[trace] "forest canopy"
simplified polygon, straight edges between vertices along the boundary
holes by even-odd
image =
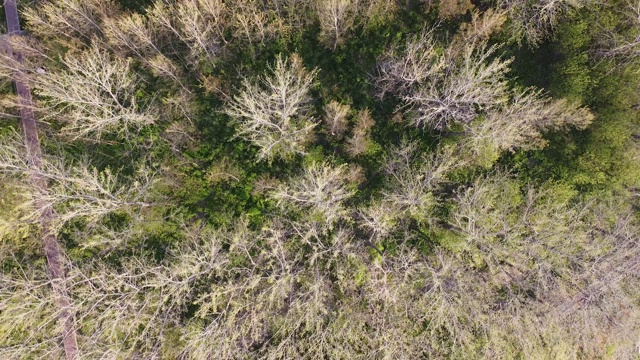
[[[28,0],[6,1],[0,19],[0,359],[640,359],[640,2],[636,0]]]

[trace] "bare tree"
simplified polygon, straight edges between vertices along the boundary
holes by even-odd
[[[497,50],[496,46],[489,47],[484,41],[461,44],[455,41],[442,55],[437,49],[431,30],[425,30],[407,42],[407,49],[404,55],[397,55],[395,51],[380,60],[380,76],[377,81],[381,94],[391,91],[398,95],[413,114],[411,123],[416,126],[433,128],[443,130],[455,123],[468,123],[474,120],[480,112],[500,107],[505,104],[508,91],[506,76],[510,61],[497,57],[492,59]]]
[[[99,171],[85,163],[65,164],[61,159],[51,158],[43,158],[43,169],[37,169],[30,165],[27,159],[17,146],[19,137],[15,135],[13,140],[6,141],[0,145],[0,171],[20,179],[32,176],[41,178],[48,183],[48,191],[44,192],[34,189],[28,182],[16,186],[25,197],[23,202],[16,205],[21,209],[25,210],[22,217],[14,220],[20,222],[33,223],[38,222],[43,212],[54,209],[56,213],[52,220],[52,231],[57,232],[69,221],[80,218],[84,218],[90,223],[95,223],[108,214],[120,210],[150,206],[144,199],[155,180],[150,169],[140,168],[135,180],[130,184],[126,184],[115,174],[110,170]]]
[[[147,206],[143,199],[153,181],[148,171],[141,170],[137,179],[126,185],[108,169],[100,172],[81,163],[75,163],[70,166],[55,158],[51,161],[40,155],[35,167],[33,157],[26,157],[19,146],[20,138],[16,135],[4,140],[0,147],[0,173],[13,180],[11,183],[18,196],[9,212],[15,215],[2,225],[19,231],[24,224],[42,223],[45,250],[49,274],[43,274],[32,268],[29,262],[17,273],[3,274],[3,279],[12,295],[0,291],[0,307],[2,315],[14,317],[2,323],[13,326],[0,337],[0,353],[14,357],[29,357],[34,356],[61,357],[55,348],[59,346],[56,333],[63,332],[65,357],[72,359],[78,357],[77,326],[87,324],[75,316],[77,311],[81,309],[83,299],[74,298],[73,289],[77,275],[66,273],[71,266],[63,256],[56,239],[63,227],[71,221],[86,220],[86,230],[77,238],[86,248],[98,245],[92,239],[90,229],[109,214],[120,211],[134,215],[135,211]],[[15,303],[15,296],[22,296],[24,303]],[[21,339],[21,346],[15,343],[16,337]],[[52,291],[48,291],[44,286],[51,286]],[[54,301],[56,306],[47,309]],[[80,348],[84,345],[81,339]]]
[[[376,80],[379,96],[383,97],[388,93],[394,94],[407,101],[423,87],[428,87],[428,83],[439,84],[448,78],[470,83],[482,75],[480,67],[485,67],[482,62],[495,53],[496,48],[487,48],[486,43],[492,33],[501,27],[506,18],[503,12],[498,12],[491,9],[481,15],[477,12],[473,12],[471,22],[462,24],[460,29],[446,49],[434,40],[434,28],[426,28],[422,31],[410,37],[403,48],[394,47],[386,51],[384,55],[378,60],[379,74]],[[505,62],[498,61],[493,63],[493,69],[489,68],[489,76],[498,77],[504,73]]]
[[[267,41],[291,32],[293,28],[303,26],[299,23],[304,18],[305,8],[308,5],[306,1],[289,0],[266,2],[255,0],[240,0],[229,4],[230,21],[229,25],[233,31],[233,36],[246,41],[252,44],[263,44]]]
[[[324,42],[326,46],[335,50],[344,40],[344,36],[351,28],[354,25],[355,19],[358,14],[359,0],[321,0],[316,2],[316,7],[321,28],[320,39]]]
[[[417,144],[412,142],[403,142],[400,146],[391,150],[386,156],[383,170],[388,177],[387,190],[384,191],[384,201],[391,204],[390,209],[399,209],[404,215],[426,223],[431,221],[433,208],[439,202],[434,193],[438,187],[447,181],[448,173],[456,167],[463,163],[454,156],[452,148],[446,148],[429,156],[421,157],[417,155]]]
[[[483,12],[482,13],[476,10],[472,11],[471,16],[471,21],[462,23],[452,42],[457,43],[455,47],[458,48],[462,48],[461,43],[473,43],[485,41],[489,39],[491,35],[500,30],[507,19],[507,13],[503,10],[491,8]]]
[[[355,127],[354,125],[352,136],[347,139],[347,152],[350,156],[355,157],[366,153],[371,150],[374,143],[371,137],[371,130],[375,124],[368,109],[365,109],[358,112],[355,117]]]
[[[342,138],[347,128],[348,119],[351,108],[347,105],[342,104],[336,101],[332,101],[325,105],[324,124],[327,131],[332,137]]]
[[[155,54],[160,53],[158,39],[160,31],[149,24],[148,18],[140,14],[134,13],[133,14],[123,15],[119,17],[108,18],[104,20],[104,35],[115,48],[125,52],[137,55],[140,59],[144,59],[148,54]]]
[[[13,57],[6,49],[10,46],[10,38],[4,38],[0,38],[0,86],[5,86],[9,84],[15,71],[20,71],[23,67]]]
[[[505,75],[511,62],[498,58],[490,60],[498,48],[482,45],[476,46],[468,44],[464,49],[459,59],[449,59],[453,64],[441,79],[430,81],[419,88],[416,93],[405,97],[405,101],[416,110],[412,123],[417,126],[445,129],[455,123],[468,123],[474,120],[478,115],[479,111],[486,111],[493,108],[499,108],[505,103],[508,89]]]
[[[28,30],[32,33],[45,38],[65,39],[66,46],[76,46],[75,42],[79,40],[82,43],[87,44],[102,34],[102,21],[113,14],[119,9],[113,1],[91,0],[87,1],[75,0],[55,0],[41,4],[36,7],[28,7],[23,14],[28,24]]]
[[[186,90],[186,87],[181,80],[181,73],[177,66],[163,53],[167,43],[172,41],[166,28],[157,25],[146,16],[134,13],[114,18],[108,18],[104,20],[103,27],[104,34],[110,44],[119,51],[125,54],[134,54],[141,61],[153,71],[156,76],[168,78]]]
[[[401,209],[397,208],[398,204],[383,199],[382,201],[374,202],[365,208],[358,211],[358,213],[360,220],[359,227],[369,231],[373,234],[372,238],[379,238],[383,239],[390,234],[393,229],[397,226],[398,221],[401,217],[402,213]]]
[[[156,265],[143,258],[129,257],[119,268],[96,261],[80,268],[75,268],[69,281],[71,291],[76,300],[78,322],[83,324],[83,335],[80,342],[82,353],[89,357],[142,356],[146,358],[160,357],[162,341],[168,341],[169,331],[177,322],[179,313],[189,301],[192,281],[200,274],[185,261],[181,273],[172,265],[162,266]],[[207,256],[212,252],[200,254]]]
[[[69,299],[65,282],[66,277],[63,253],[52,225],[52,210],[48,208],[38,216],[39,227],[42,245],[46,259],[48,274],[55,299],[57,311],[56,317],[58,324],[65,356],[68,360],[76,358],[78,346],[77,341],[77,332],[74,326],[73,308]],[[30,170],[43,171],[42,152],[38,135],[35,115],[33,111],[33,104],[32,97],[25,73],[13,70],[13,75],[19,106],[21,123],[24,133],[24,147],[15,145],[7,151],[9,160],[16,160],[15,164],[26,163]],[[9,1],[4,3],[7,24],[12,33],[20,32],[20,25],[16,1]],[[48,191],[46,179],[36,174],[32,174],[26,180],[32,192],[47,195]],[[26,62],[20,49],[8,46],[2,51],[7,51],[20,66],[24,66]],[[26,156],[15,158],[12,154],[23,148]]]
[[[322,329],[328,305],[332,300],[329,279],[320,271],[323,265],[339,266],[354,251],[350,249],[348,234],[336,235],[332,247],[301,262],[303,254],[289,245],[293,239],[290,232],[277,221],[267,224],[259,231],[250,231],[245,220],[239,220],[233,229],[214,230],[197,226],[185,228],[185,240],[171,248],[171,259],[160,265],[149,264],[142,259],[131,259],[118,268],[104,264],[97,260],[89,268],[77,269],[73,284],[73,294],[78,297],[79,317],[84,324],[83,350],[88,356],[111,355],[154,357],[170,356],[188,358],[216,357],[225,358],[252,354],[257,343],[274,341],[272,330],[284,335],[278,345],[266,349],[274,357],[300,355],[304,352],[326,351],[328,344],[322,345],[320,349],[314,349],[316,335],[309,341],[298,335],[302,329],[318,332],[317,338],[321,339],[331,333]],[[179,316],[189,304],[198,304],[196,313],[186,326],[178,324]],[[197,284],[208,283],[213,286],[205,290]]]
[[[276,61],[268,76],[260,77],[257,81],[253,82],[245,78],[243,82],[243,90],[230,101],[225,110],[227,114],[235,118],[238,124],[238,135],[260,147],[259,158],[271,160],[277,157],[288,158],[296,154],[304,152],[304,148],[310,139],[313,129],[316,125],[309,116],[309,93],[316,71],[307,72],[304,68],[301,59],[295,55],[290,59],[286,60],[280,55]]]
[[[515,91],[508,106],[504,109],[490,112],[483,118],[465,125],[463,132],[467,139],[462,146],[469,152],[475,163],[490,167],[503,151],[513,151],[518,148],[529,149],[540,149],[546,147],[547,141],[543,137],[544,132],[551,131],[565,130],[572,128],[583,130],[593,121],[594,115],[587,109],[565,99],[555,100],[543,95],[541,90],[527,89]]]
[[[637,340],[627,336],[628,331],[635,332],[640,324],[628,296],[636,291],[639,266],[636,256],[637,236],[630,233],[637,224],[627,216],[628,207],[619,202],[614,204],[596,200],[588,202],[574,201],[576,192],[571,189],[550,185],[538,189],[529,187],[521,191],[516,181],[501,173],[477,181],[469,188],[458,193],[451,223],[462,236],[461,247],[474,267],[486,268],[487,280],[503,292],[495,301],[494,316],[487,318],[486,329],[492,344],[488,349],[496,354],[523,351],[549,356],[566,353],[570,348],[573,356],[599,357],[609,344],[616,344],[616,351],[623,357],[634,349]],[[536,323],[536,335],[532,337],[530,325]],[[619,316],[611,307],[621,309],[626,315]],[[617,215],[608,217],[611,210]]]
[[[615,6],[611,9],[616,13],[619,22],[616,28],[611,28],[611,25],[600,21],[596,21],[596,25],[599,29],[597,38],[598,42],[596,46],[596,54],[602,57],[614,59],[623,65],[636,62],[640,54],[640,2],[633,0],[626,0],[621,2],[621,6]]]
[[[440,44],[429,29],[409,39],[405,47],[389,49],[380,60],[379,95],[397,95],[406,113],[397,116],[412,126],[444,131],[437,149],[428,154],[418,144],[406,141],[383,152],[381,164],[371,196],[357,190],[364,172],[356,166],[307,161],[296,175],[279,181],[264,179],[257,185],[274,208],[257,222],[227,214],[228,226],[214,228],[198,220],[181,221],[179,212],[150,214],[156,181],[155,172],[141,165],[133,176],[121,174],[115,169],[96,169],[89,160],[64,161],[52,156],[41,157],[39,167],[22,152],[21,137],[2,137],[0,157],[0,358],[60,358],[60,321],[77,332],[79,354],[86,358],[203,359],[292,359],[519,358],[635,358],[640,322],[640,225],[637,215],[637,193],[581,198],[575,189],[561,184],[528,185],[503,172],[461,166],[492,166],[501,152],[545,147],[544,131],[586,128],[594,118],[588,109],[563,99],[552,99],[538,90],[507,86],[508,64],[487,41],[505,21],[505,12],[489,10],[481,15],[475,11],[448,44]],[[155,1],[145,14],[105,17],[111,10],[92,3],[63,5],[72,0],[54,0],[33,11],[34,29],[68,32],[61,37],[73,45],[58,66],[31,75],[42,102],[64,126],[66,135],[96,136],[109,132],[127,132],[155,122],[156,111],[140,105],[132,59],[117,57],[134,55],[157,76],[180,83],[183,69],[205,62],[216,62],[226,42],[236,38],[256,45],[309,23],[308,14],[325,9],[326,45],[336,48],[352,29],[385,14],[374,14],[401,3],[388,0],[327,0],[321,3],[304,0],[205,0]],[[309,95],[317,71],[305,71],[299,56],[278,57],[268,73],[255,79],[246,76],[237,96],[229,98],[224,110],[237,124],[238,136],[258,146],[260,159],[286,159],[304,152],[316,125]],[[50,280],[41,261],[23,238],[42,213],[50,217],[51,233],[63,231],[83,249],[99,252],[100,256],[59,260],[70,272]],[[326,105],[322,118],[327,133],[345,140],[348,155],[373,154],[372,128],[376,125],[367,109],[356,112],[334,100]],[[162,107],[166,116],[178,119],[163,133],[177,153],[190,144],[194,113],[188,106],[194,95],[185,87],[172,87]],[[237,182],[248,175],[232,160],[224,159],[206,168],[204,181],[214,184]],[[160,260],[141,250],[140,243],[157,235],[156,222],[168,223],[173,232]],[[556,0],[521,4],[557,18],[571,9],[575,2]],[[31,64],[24,65],[0,54],[0,77],[31,74]],[[109,214],[123,214],[131,222],[116,225],[109,222]],[[469,2],[441,1],[441,6],[453,5],[452,17]],[[180,48],[188,48],[187,64],[178,65]],[[225,96],[225,83],[217,83],[214,94]],[[456,134],[464,137],[453,146],[447,144]],[[167,184],[179,170],[168,168]],[[34,61],[56,61],[42,53]],[[516,12],[514,0],[502,10]],[[34,178],[45,187],[36,187],[25,179]],[[61,15],[44,12],[50,7]]]
[[[409,111],[408,119],[412,125],[445,131],[456,125],[463,129],[462,134],[468,136],[468,141],[461,146],[469,151],[478,164],[490,167],[503,151],[518,148],[542,148],[546,143],[541,135],[546,131],[572,128],[585,129],[591,122],[594,116],[587,109],[563,99],[553,100],[532,89],[511,89],[507,82],[507,73],[510,60],[503,60],[496,56],[497,48],[486,45],[489,35],[504,23],[504,14],[489,12],[480,17],[475,13],[472,17],[472,22],[464,25],[445,50],[440,53],[430,31],[424,31],[407,42],[407,48],[404,55],[398,55],[394,49],[380,60],[380,76],[377,81],[381,96],[390,91],[399,97]]]
[[[537,46],[546,38],[551,34],[558,23],[568,12],[587,6],[599,4],[599,0],[538,0],[530,2],[523,0],[499,0],[498,6],[507,10],[512,21],[510,27],[514,37],[518,40],[525,39],[532,46]]]
[[[312,3],[320,25],[320,29],[319,39],[326,47],[334,50],[342,44],[351,34],[354,30],[360,26],[366,27],[370,24],[380,23],[392,19],[398,6],[398,2],[391,0],[319,0]]]
[[[550,186],[539,189],[530,187],[521,192],[516,181],[502,174],[475,181],[473,186],[460,192],[456,200],[456,209],[452,215],[452,224],[463,236],[464,251],[468,251],[479,267],[486,266],[497,282],[505,281],[517,284],[521,291],[534,290],[539,298],[555,295],[561,296],[566,292],[570,293],[580,281],[580,275],[603,248],[602,237],[591,237],[588,219],[589,204],[580,204],[573,206],[570,202],[575,193],[569,189]],[[520,296],[519,291],[514,291],[511,296]]]
[[[49,358],[64,358],[63,349],[59,346],[57,322],[59,314],[59,309],[51,282],[44,269],[27,264],[23,264],[13,272],[3,271],[0,275],[0,318],[2,325],[0,335],[0,356],[7,359],[22,358],[37,356]]]
[[[320,216],[320,221],[327,224],[330,229],[337,220],[346,215],[346,210],[344,202],[355,194],[355,190],[348,183],[349,174],[347,166],[334,167],[326,163],[314,163],[304,169],[301,175],[279,186],[268,195],[277,202],[279,207],[286,209],[290,208],[305,212],[310,210],[310,217]]]
[[[205,60],[212,64],[214,64],[222,50],[222,46],[225,42],[224,31],[229,16],[225,3],[220,0],[185,0],[173,5],[158,1],[154,3],[147,13],[152,29],[159,28],[158,31],[167,31],[173,34],[189,47],[191,63],[196,64],[200,61]]]
[[[388,50],[378,62],[379,70],[379,75],[376,80],[376,85],[378,89],[380,97],[384,97],[387,93],[396,94],[402,97],[407,96],[415,91],[418,86],[433,77],[440,77],[445,68],[445,59],[439,53],[439,48],[434,39],[432,33],[433,29],[427,30],[415,35],[408,40],[402,55],[400,49],[394,48]]]
[[[177,22],[181,29],[180,37],[187,43],[192,44],[191,49],[193,57],[197,59],[203,56],[212,63],[219,52],[220,45],[223,41],[224,5],[222,1],[218,0],[191,0],[179,3],[177,7]]]
[[[58,70],[52,69],[42,74],[34,74],[33,81],[36,92],[50,109],[65,125],[63,132],[75,138],[90,136],[98,138],[105,132],[115,132],[125,134],[130,130],[154,123],[155,119],[151,113],[151,109],[138,105],[136,92],[137,78],[131,70],[131,61],[112,56],[95,45],[80,54],[66,54],[62,62],[64,69]]]
[[[32,38],[15,35],[5,35],[0,38],[0,84],[4,85],[12,80],[16,75],[25,76],[30,72],[36,71],[43,64],[43,58],[47,59],[40,45]],[[21,59],[18,59],[13,55],[17,53],[21,54]]]

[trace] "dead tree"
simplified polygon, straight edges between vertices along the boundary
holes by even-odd
[[[97,45],[93,46],[80,54],[66,54],[63,60],[64,70],[54,70],[32,77],[38,95],[44,97],[43,102],[55,114],[61,113],[58,119],[66,125],[62,131],[73,138],[92,137],[98,139],[106,132],[116,132],[127,135],[129,131],[154,123],[155,119],[150,108],[141,106],[136,101],[137,77],[131,70],[131,60],[114,57]]]
[[[39,203],[44,209],[39,218],[43,236],[43,245],[54,292],[56,296],[56,303],[59,309],[58,317],[62,327],[62,335],[65,355],[68,360],[76,359],[78,355],[77,335],[73,317],[73,308],[68,296],[65,281],[65,271],[63,263],[63,252],[52,229],[52,224],[54,215],[51,208]],[[42,170],[42,154],[39,141],[30,90],[24,72],[15,72],[15,83],[21,106],[20,111],[24,134],[27,162],[37,172]],[[16,0],[7,0],[4,7],[8,25],[9,34],[19,33],[20,29]],[[30,180],[35,191],[41,194],[48,194],[47,179],[34,173]],[[19,62],[23,61],[20,53],[14,53],[14,58]]]
[[[231,100],[224,111],[236,120],[238,127],[238,135],[260,147],[258,158],[271,160],[277,157],[288,158],[296,154],[304,152],[304,148],[311,138],[313,129],[316,124],[309,115],[311,109],[309,91],[312,85],[316,71],[309,72],[305,70],[301,60],[297,55],[288,60],[279,55],[270,74],[253,81],[244,78],[242,91]]]

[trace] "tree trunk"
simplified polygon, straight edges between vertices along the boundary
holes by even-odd
[[[69,297],[67,293],[62,251],[57,240],[56,234],[52,231],[53,210],[48,206],[43,212],[40,219],[44,252],[47,259],[48,270],[59,311],[58,317],[63,329],[62,338],[66,359],[71,360],[77,359],[78,349],[76,332],[74,325],[73,313]],[[30,89],[24,72],[16,71],[14,75],[16,90],[19,99],[21,120],[25,137],[25,145],[29,163],[34,169],[36,174],[42,173],[42,154],[38,136]],[[8,34],[15,36],[21,34],[16,0],[5,0],[4,5],[8,28]],[[40,175],[33,175],[31,180],[36,191],[41,194],[47,194],[47,179]],[[12,52],[9,44],[9,49],[16,61],[23,63],[22,55],[17,52]]]

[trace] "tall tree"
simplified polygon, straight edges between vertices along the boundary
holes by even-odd
[[[63,132],[75,138],[90,137],[98,139],[106,132],[120,133],[125,135],[142,127],[154,123],[153,108],[146,105],[138,104],[137,93],[138,79],[131,69],[131,60],[113,56],[96,44],[79,54],[67,53],[62,60],[63,69],[53,69],[42,74],[33,74],[33,83],[37,94],[43,98],[43,103],[47,105],[50,113],[57,114],[56,118],[64,124]]]
[[[242,91],[228,103],[225,112],[236,120],[238,125],[238,135],[258,146],[260,150],[258,156],[262,159],[272,160],[277,157],[286,158],[302,153],[312,134],[312,130],[316,125],[310,114],[310,99],[309,92],[315,77],[316,71],[307,72],[304,67],[300,58],[295,55],[288,60],[279,55],[269,75],[258,78],[257,81],[250,81],[247,77],[243,81]]]

